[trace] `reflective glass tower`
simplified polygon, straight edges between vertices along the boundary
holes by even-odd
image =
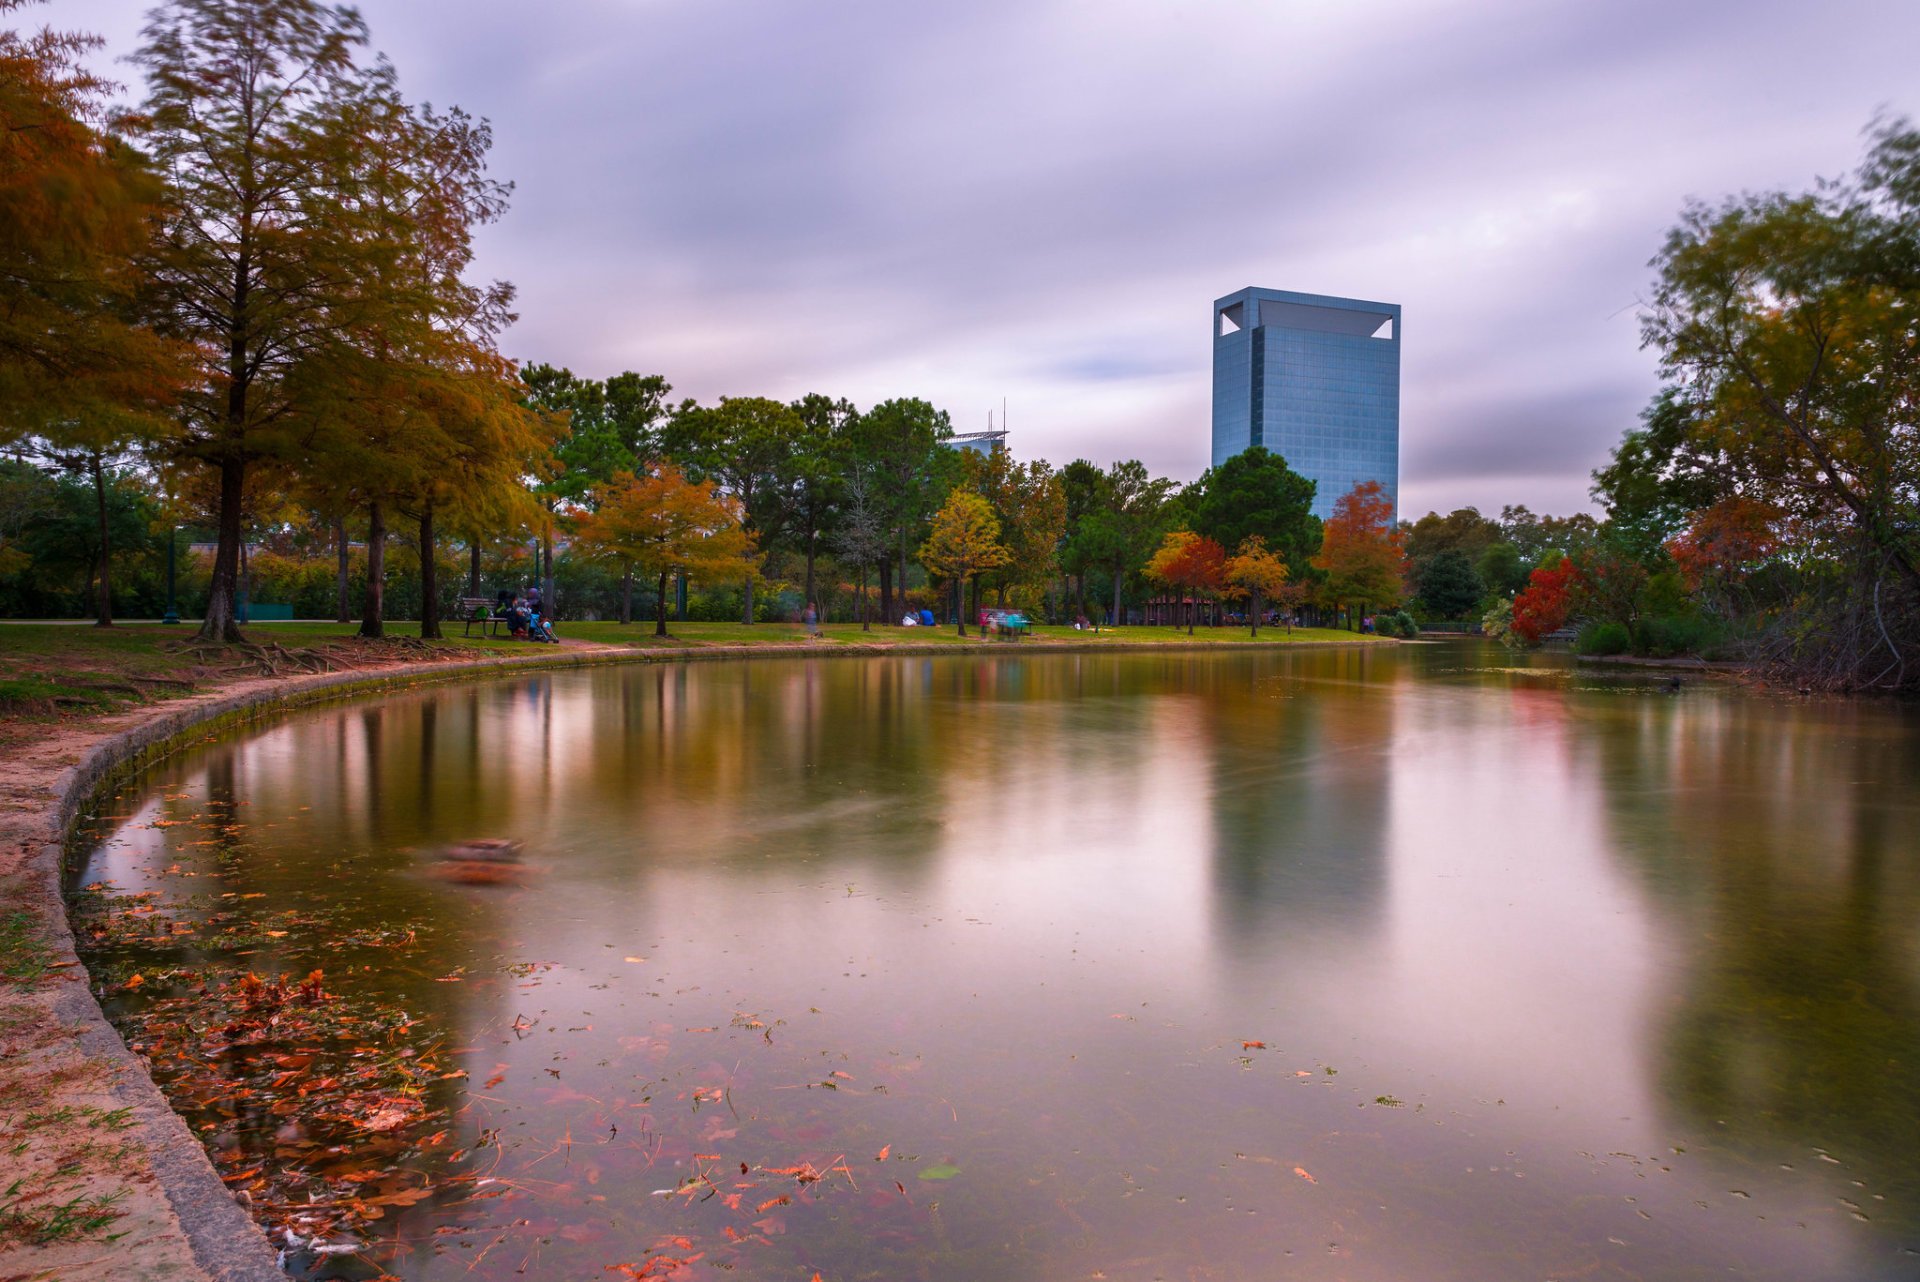
[[[1213,359],[1212,464],[1258,444],[1284,457],[1290,468],[1318,483],[1313,511],[1323,518],[1331,514],[1334,501],[1360,481],[1378,480],[1397,508],[1401,307],[1393,304],[1248,287],[1213,304]]]

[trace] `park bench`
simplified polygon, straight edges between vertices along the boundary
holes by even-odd
[[[511,625],[506,614],[496,611],[496,602],[490,597],[463,597],[458,600],[464,623],[463,635],[471,637],[471,627],[476,624],[482,625],[482,636],[498,636],[498,627]]]

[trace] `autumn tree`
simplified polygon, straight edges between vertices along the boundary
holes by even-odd
[[[1226,558],[1223,549],[1214,540],[1187,530],[1169,532],[1144,568],[1147,578],[1179,593],[1186,599],[1187,631],[1191,637],[1199,602],[1216,598],[1226,587]]]
[[[186,452],[218,474],[217,543],[202,639],[239,640],[235,604],[247,470],[261,458],[298,456],[301,446],[286,382],[300,364],[340,339],[340,329],[369,295],[367,262],[350,194],[359,174],[353,124],[367,78],[353,60],[367,33],[356,12],[304,0],[174,0],[150,14],[136,60],[149,75],[142,141],[173,186],[175,197],[152,262],[160,324],[202,355],[193,395],[185,400]]]
[[[636,572],[654,577],[657,583],[656,636],[667,637],[666,616],[669,578],[676,576],[715,581],[734,581],[753,572],[754,547],[752,537],[743,527],[741,505],[710,481],[693,481],[674,464],[660,461],[643,474],[619,473],[597,490],[592,505],[576,522],[575,539],[584,552],[612,559],[622,565],[629,578]],[[622,624],[631,621],[630,590],[623,604]]]
[[[1324,523],[1321,547],[1312,564],[1327,576],[1320,589],[1325,600],[1337,609],[1352,604],[1362,613],[1369,607],[1392,608],[1405,596],[1406,561],[1403,549],[1404,533],[1394,524],[1392,503],[1377,480],[1362,482],[1336,500],[1333,513]]]
[[[0,405],[0,445],[31,437],[57,467],[88,479],[95,499],[95,624],[110,627],[112,535],[109,508],[112,473],[131,445],[157,439],[171,431],[170,406],[188,374],[187,353],[136,321],[144,260],[163,201],[163,186],[135,152],[111,130],[100,102],[105,86],[81,67],[81,58],[99,45],[97,38],[45,31],[32,36],[0,30]],[[0,14],[20,8],[20,0],[0,0]]]
[[[971,584],[979,573],[1010,563],[1013,555],[1001,541],[1001,526],[988,501],[969,489],[955,488],[933,519],[931,532],[919,551],[919,560],[933,574],[962,585]],[[966,636],[966,610],[956,611],[959,636]]]
[[[1528,587],[1515,597],[1511,605],[1511,637],[1528,646],[1538,646],[1551,634],[1566,626],[1572,606],[1571,590],[1576,572],[1572,558],[1560,557],[1533,570],[1530,575]]]
[[[1688,206],[1654,261],[1656,284],[1642,328],[1686,414],[1676,426],[1686,453],[1673,467],[1651,458],[1653,480],[1685,475],[1693,455],[1709,460],[1719,474],[1710,503],[1735,493],[1778,510],[1797,532],[1803,588],[1762,647],[1762,654],[1793,669],[1796,680],[1856,686],[1920,684],[1920,355],[1913,322],[1920,305],[1920,131],[1907,119],[1882,119],[1871,127],[1866,157],[1851,175],[1804,192],[1767,192]]]
[[[1060,541],[1066,526],[1066,494],[1056,474],[1044,460],[1017,463],[1005,448],[985,452],[963,451],[960,456],[965,469],[965,483],[987,500],[999,521],[1002,539],[1008,551],[1008,560],[992,576],[1000,607],[1006,606],[1009,589],[1044,584],[1056,567]]]
[[[1249,621],[1252,635],[1257,636],[1265,602],[1281,600],[1289,586],[1289,573],[1284,559],[1267,547],[1263,538],[1257,534],[1247,536],[1234,555],[1224,563],[1224,580],[1233,595],[1250,597]]]

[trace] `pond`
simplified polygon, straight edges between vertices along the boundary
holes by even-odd
[[[788,660],[608,668],[413,692],[308,712],[239,738],[214,738],[161,764],[92,818],[74,855],[75,926],[104,1003],[300,1276],[353,1278],[1130,1279],[1912,1278],[1920,1275],[1920,717],[1897,705],[1792,699],[1660,675],[1598,674],[1467,642],[1369,650]],[[478,882],[443,856],[473,839],[523,844]]]

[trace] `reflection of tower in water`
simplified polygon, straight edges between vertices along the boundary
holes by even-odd
[[[1214,898],[1222,945],[1233,947],[1298,945],[1310,937],[1369,932],[1377,922],[1385,894],[1391,791],[1388,756],[1395,731],[1395,689],[1358,680],[1372,657],[1363,651],[1333,651],[1301,656],[1274,656],[1210,670],[1218,681],[1202,695],[1206,731],[1201,737],[1212,756],[1209,802],[1212,813]]]

